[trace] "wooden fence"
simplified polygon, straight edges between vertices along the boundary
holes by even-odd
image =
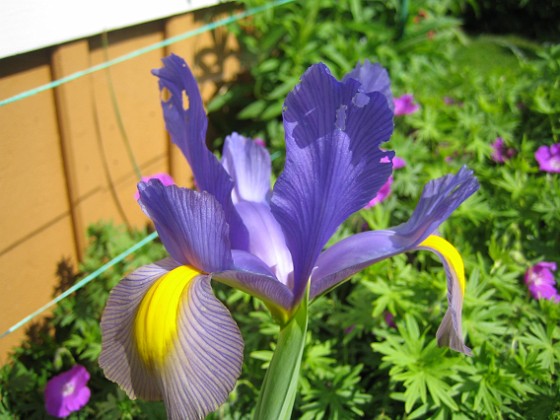
[[[207,100],[214,95],[219,83],[234,77],[239,71],[238,46],[233,36],[224,28],[218,28],[81,78],[16,102],[0,107],[0,217],[0,265],[4,274],[0,277],[0,333],[51,299],[58,280],[56,274],[58,264],[66,259],[76,266],[87,244],[85,234],[88,225],[103,219],[142,227],[147,221],[134,199],[137,178],[122,137],[117,117],[119,113],[133,152],[143,176],[164,171],[170,173],[181,186],[191,183],[190,171],[178,149],[169,142],[162,117],[156,78],[149,73],[151,69],[161,67],[161,58],[172,52],[184,57],[192,67],[200,83],[203,99]],[[99,36],[0,60],[0,100],[9,97],[105,61],[188,31],[229,15],[233,11],[231,5],[223,5],[109,33],[106,45]],[[22,340],[25,327],[0,340],[0,364],[4,362],[8,351]],[[113,91],[120,111],[116,112],[111,96]]]

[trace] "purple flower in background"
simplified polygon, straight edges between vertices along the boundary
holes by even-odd
[[[370,208],[378,204],[383,201],[389,196],[391,192],[391,188],[393,181],[393,176],[391,175],[384,184],[379,190],[375,197],[363,207],[366,209]],[[395,156],[392,161],[393,169],[394,170],[402,168],[406,165],[406,161],[399,157]],[[384,159],[388,162],[389,162],[389,159]]]
[[[394,115],[397,116],[411,114],[417,112],[419,109],[419,105],[414,102],[414,98],[412,94],[404,94],[403,96],[397,97],[393,99],[394,105]]]
[[[556,271],[557,267],[556,263],[552,262],[539,262],[527,270],[524,277],[524,280],[532,296],[536,299],[544,299],[553,300],[556,302],[560,302],[560,296],[555,287],[556,283],[554,279],[553,271]]]
[[[511,159],[516,154],[516,150],[512,148],[508,148],[504,142],[503,138],[499,137],[492,143],[492,148],[493,150],[491,156],[492,160],[497,163],[503,163]]]
[[[49,415],[60,418],[66,417],[72,413],[79,410],[86,405],[90,398],[91,392],[87,386],[90,376],[87,370],[82,365],[75,365],[72,369],[55,376],[50,379],[47,383],[44,391],[45,407]]]
[[[99,363],[108,379],[118,383],[131,398],[163,399],[169,418],[201,418],[224,403],[241,373],[244,343],[238,328],[229,311],[213,294],[211,280],[239,289],[263,301],[278,324],[284,325],[292,319],[307,293],[312,301],[372,264],[404,252],[425,249],[436,253],[442,260],[448,275],[448,309],[436,334],[439,344],[469,354],[461,333],[461,313],[465,284],[464,267],[459,253],[449,242],[433,233],[459,205],[479,188],[471,171],[464,167],[457,173],[428,182],[421,194],[416,208],[408,221],[393,228],[359,233],[324,249],[331,236],[350,215],[364,207],[390,178],[394,153],[379,148],[390,138],[393,128],[393,105],[388,74],[381,66],[364,61],[339,82],[323,63],[311,66],[284,102],[283,115],[286,144],[286,166],[271,189],[271,160],[267,149],[236,133],[225,138],[221,161],[206,146],[207,119],[196,81],[186,63],[175,55],[163,59],[164,67],[153,72],[159,79],[159,88],[169,93],[161,103],[169,135],[188,160],[200,192],[165,184],[156,178],[139,184],[141,209],[151,218],[170,257],[140,268],[127,276],[112,290],[101,320],[102,348]],[[188,109],[184,109],[183,95],[188,96]]]
[[[539,167],[541,171],[556,173],[560,173],[560,143],[549,146],[540,146],[535,153],[535,158],[539,164]]]
[[[165,173],[158,173],[153,175],[142,177],[141,181],[143,182],[147,182],[152,179],[156,179],[160,180],[162,184],[166,186],[172,185],[176,184],[175,183],[173,179],[169,174]],[[135,200],[138,201],[140,197],[140,194],[138,190],[136,190],[135,195]]]
[[[394,315],[389,311],[385,311],[384,314],[384,318],[385,322],[389,327],[393,328],[397,328],[396,324],[394,320]]]

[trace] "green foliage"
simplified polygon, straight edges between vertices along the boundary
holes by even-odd
[[[473,169],[481,184],[480,190],[457,210],[439,230],[462,253],[467,271],[467,287],[462,326],[474,355],[470,358],[436,346],[435,334],[447,307],[445,273],[438,260],[426,252],[402,255],[369,268],[309,306],[310,318],[293,417],[306,419],[339,418],[406,419],[423,418],[448,419],[560,419],[560,304],[530,297],[522,277],[527,268],[538,261],[560,261],[560,176],[539,171],[534,155],[537,147],[560,142],[560,45],[538,45],[518,37],[468,36],[461,31],[460,11],[464,2],[427,0],[415,2],[346,0],[342,1],[312,0],[288,4],[257,16],[235,28],[244,49],[247,72],[209,105],[211,122],[219,134],[217,143],[231,131],[264,138],[272,153],[276,176],[283,165],[284,147],[280,115],[283,98],[310,64],[322,60],[339,77],[364,58],[381,63],[390,71],[394,94],[413,93],[421,111],[396,118],[394,135],[387,146],[408,163],[395,172],[391,195],[379,205],[352,216],[338,231],[330,244],[358,231],[395,226],[408,220],[425,182],[466,165]],[[0,418],[43,418],[42,391],[47,379],[76,361],[85,365],[91,373],[92,401],[72,418],[164,418],[162,404],[132,401],[103,377],[95,361],[100,349],[99,318],[109,290],[127,272],[164,256],[161,245],[152,243],[61,303],[46,323],[29,329],[31,339],[15,351],[11,364],[0,369]],[[240,292],[214,284],[216,295],[229,307],[245,339],[245,359],[242,375],[227,404],[208,417],[212,419],[250,419],[280,331],[262,304]],[[91,272],[146,234],[99,224],[90,230],[91,243],[80,274]],[[498,135],[517,153],[510,160],[498,164],[491,159],[491,144]],[[71,285],[77,276],[68,269],[61,290]],[[248,5],[262,4],[263,0],[249,0]],[[408,14],[400,5],[409,3]]]

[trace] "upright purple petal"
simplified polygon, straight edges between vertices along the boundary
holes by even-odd
[[[429,182],[425,187],[418,204],[412,216],[406,223],[390,229],[385,230],[364,232],[354,235],[335,244],[321,254],[317,262],[317,269],[312,273],[310,297],[312,299],[326,292],[366,267],[389,257],[412,250],[433,233],[442,222],[464,201],[478,189],[478,182],[470,170],[463,168],[455,175],[448,175]]]
[[[391,164],[380,162],[386,156],[392,159],[392,152],[380,151],[379,145],[390,138],[393,127],[393,116],[385,97],[379,92],[364,93],[359,82],[351,78],[343,83],[336,80],[324,65],[318,64],[307,70],[300,83],[287,97],[283,112],[286,135],[286,163],[284,171],[276,182],[271,202],[272,212],[282,227],[294,261],[294,295],[298,300],[304,291],[317,257],[325,244],[336,229],[349,215],[363,207],[377,192],[391,174]]]
[[[233,206],[231,194],[234,185],[230,177],[218,160],[207,148],[206,141],[207,119],[198,87],[196,81],[189,68],[183,59],[175,55],[171,55],[163,59],[164,67],[153,71],[159,79],[159,86],[163,96],[161,102],[167,129],[173,142],[181,149],[192,169],[199,190],[210,192],[223,207],[227,221],[231,227],[231,239],[235,247],[243,248],[246,242],[246,231]]]
[[[234,182],[233,197],[234,203],[244,200],[255,202],[268,202],[270,195],[271,163],[270,156],[266,148],[259,145],[252,140],[235,133],[226,137],[223,152],[222,164]]]
[[[191,190],[174,186],[165,186],[158,180],[151,180],[147,183],[139,183],[140,197],[140,203],[144,212],[152,219],[163,243],[170,255],[177,261],[185,265],[190,265],[207,273],[232,268],[232,262],[228,228],[223,210],[215,198],[206,192],[201,193]]]
[[[372,64],[366,59],[363,64],[359,62],[354,69],[343,77],[342,82],[344,82],[349,79],[353,79],[360,82],[362,91],[366,93],[379,92],[383,94],[387,100],[387,104],[392,112],[394,109],[393,97],[391,89],[391,82],[388,73],[380,64],[376,63]]]

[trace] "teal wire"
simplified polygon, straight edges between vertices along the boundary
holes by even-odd
[[[137,50],[81,71],[79,71],[51,82],[37,87],[0,101],[0,107],[32,96],[42,92],[59,86],[82,77],[126,61],[155,50],[166,47],[175,43],[237,21],[253,15],[281,5],[293,2],[295,0],[277,0],[265,5],[252,8],[245,11],[208,24],[194,30],[189,31]]]
[[[125,258],[153,240],[158,237],[157,232],[154,232],[149,235],[131,247],[84,278],[64,292],[34,312],[24,318],[0,335],[0,339],[13,332],[49,308],[62,300],[72,293],[81,288],[96,278],[108,269],[120,262]]]

